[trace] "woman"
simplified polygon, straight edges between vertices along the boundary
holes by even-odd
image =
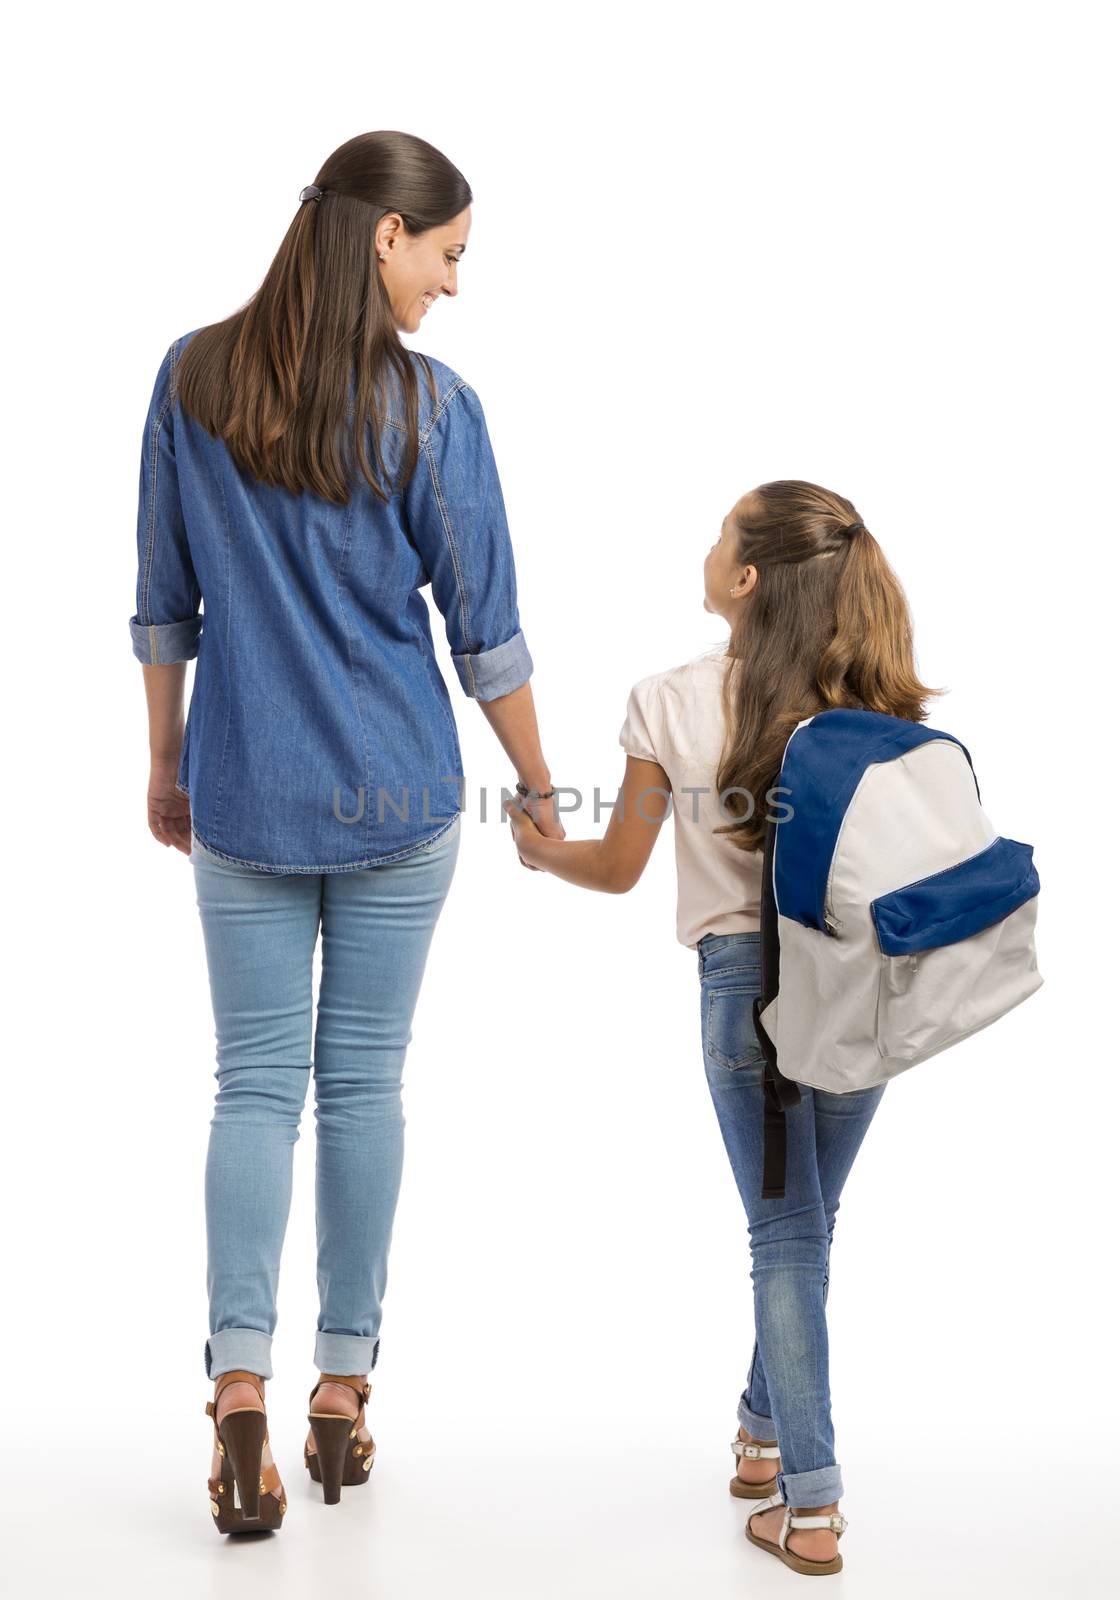
[[[761,1502],[745,1526],[750,1542],[803,1575],[840,1573],[842,1473],[833,1448],[826,1314],[832,1236],[843,1186],[883,1095],[885,1084],[841,1095],[803,1086],[798,1104],[786,1110],[787,1166],[785,1196],[763,1199],[764,1064],[751,1010],[761,987],[761,849],[786,742],[800,721],[830,707],[859,707],[918,722],[933,691],[916,675],[908,601],[881,547],[845,496],[805,480],[781,480],[757,486],[736,500],[703,560],[704,606],[730,626],[727,644],[633,684],[619,738],[627,757],[619,798],[602,839],[555,842],[512,799],[506,806],[520,859],[582,888],[626,893],[641,876],[671,805],[675,824],[678,941],[697,953],[703,1067],[726,1149],[749,1224],[755,1323],[747,1383],[738,1401],[732,1494]]]
[[[344,1483],[366,1482],[374,1448],[364,1412],[379,1343],[389,1244],[402,1163],[401,1073],[429,945],[454,872],[460,837],[462,761],[452,706],[435,657],[423,586],[430,581],[464,694],[480,701],[544,834],[561,839],[538,733],[502,493],[478,396],[454,371],[401,345],[439,299],[453,296],[470,229],[472,193],[461,172],[422,138],[388,130],[355,137],[333,153],[309,186],[257,294],[228,319],[175,340],[159,368],[144,436],[139,496],[137,605],[130,623],[134,653],[144,664],[152,759],[147,815],[154,838],[191,855],[215,1012],[218,1088],[205,1168],[209,1318],[204,1367],[214,1381],[210,1506],[220,1532],[278,1526],[287,1501],[268,1443],[264,1406],[295,1139],[310,1073],[314,1073],[319,1312],[305,1464],[332,1504]],[[312,1038],[312,959],[321,928],[323,969]],[[186,660],[198,658],[186,725],[181,714]]]

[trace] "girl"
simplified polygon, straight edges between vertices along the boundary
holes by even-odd
[[[802,1086],[800,1102],[786,1113],[788,1159],[785,1197],[760,1200],[763,1153],[763,1059],[753,1026],[752,1003],[761,988],[760,947],[761,866],[769,789],[777,780],[787,739],[799,721],[827,708],[859,707],[921,722],[931,690],[916,677],[908,603],[881,549],[847,499],[815,484],[797,480],[766,483],[734,504],[704,562],[705,609],[725,618],[732,632],[725,646],[634,684],[619,739],[628,756],[619,802],[599,840],[563,841],[544,837],[514,799],[506,803],[520,860],[582,887],[620,894],[638,882],[671,804],[675,818],[678,940],[698,952],[703,1055],[707,1081],[749,1224],[756,1338],[740,1403],[733,1495],[765,1502],[747,1521],[747,1538],[802,1574],[839,1572],[841,1472],[833,1451],[825,1312],[830,1248],[841,1189],[886,1086],[840,1096]]]
[[[213,1385],[209,1507],[219,1533],[278,1529],[288,1500],[268,1439],[265,1404],[296,1139],[310,1075],[315,1083],[318,1322],[309,1346],[320,1374],[311,1394],[303,1462],[328,1503],[338,1503],[341,1486],[367,1483],[375,1446],[364,1414],[378,1349],[391,1234],[403,1162],[402,1072],[429,947],[455,872],[460,835],[462,761],[453,709],[435,654],[423,589],[430,581],[463,694],[479,702],[524,787],[549,788],[529,682],[533,665],[519,621],[513,552],[488,431],[477,395],[452,369],[400,343],[454,295],[471,224],[471,190],[461,172],[428,142],[400,131],[363,133],[335,150],[306,188],[258,292],[229,318],[174,340],[158,372],[142,442],[134,653],[144,665],[152,758],[147,824],[158,843],[190,854],[207,958],[217,1042],[218,1086],[205,1169],[209,1333],[202,1356]],[[323,965],[313,1026],[311,968],[321,932]],[[198,657],[188,716],[181,716],[186,661]],[[564,837],[547,804],[538,814],[541,831]]]

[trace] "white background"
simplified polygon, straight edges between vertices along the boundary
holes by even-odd
[[[271,1433],[292,1504],[280,1538],[217,1539],[209,1515],[202,1172],[215,1083],[212,1013],[190,866],[148,836],[142,673],[130,650],[140,436],[157,366],[173,337],[228,314],[255,290],[317,166],[345,138],[379,126],[417,132],[445,151],[475,188],[474,223],[456,300],[443,299],[413,341],[463,374],[481,396],[502,474],[545,749],[556,782],[614,792],[625,762],[616,740],[631,683],[718,643],[727,629],[702,609],[702,560],[731,504],[756,482],[805,476],[850,496],[907,587],[923,678],[950,691],[930,716],[968,744],[995,829],[1034,844],[1041,882],[1038,995],[994,1027],[890,1086],[840,1205],[829,1302],[834,1416],[850,1526],[833,1592],[857,1597],[1105,1594],[1115,1552],[1100,1520],[1115,1499],[1116,876],[1114,806],[1116,356],[1111,7],[1073,4],[353,6],[58,7],[17,24],[7,100],[6,559],[9,1000],[6,1109],[5,1559],[21,1595],[295,1596],[363,1592],[398,1600],[783,1595],[797,1580],[742,1537],[746,1507],[726,1494],[752,1327],[746,1229],[703,1078],[695,955],[675,942],[671,837],[628,897],[593,896],[518,866],[505,824],[466,819],[457,875],[433,944],[406,1069],[407,1159],[370,1420],[379,1449],[371,1491],[326,1509],[300,1464],[315,1319],[310,1102],[300,1142],[269,1393]],[[513,778],[477,707],[461,694],[437,615],[436,644],[457,711],[470,793]],[[600,834],[588,811],[568,819],[569,838]]]

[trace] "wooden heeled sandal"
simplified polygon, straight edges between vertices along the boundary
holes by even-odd
[[[215,1398],[206,1402],[205,1410],[214,1423],[214,1447],[220,1459],[219,1475],[208,1479],[211,1513],[219,1533],[278,1530],[288,1505],[278,1470],[274,1461],[262,1466],[263,1452],[269,1444],[265,1411],[249,1407],[236,1408],[224,1413],[220,1425],[216,1418],[216,1403],[224,1389],[234,1382],[248,1382],[256,1389],[264,1403],[264,1380],[257,1374],[237,1368],[220,1375],[215,1381]]]
[[[341,1486],[351,1486],[367,1482],[376,1447],[371,1437],[366,1443],[359,1436],[365,1429],[365,1404],[371,1393],[371,1384],[361,1376],[323,1374],[310,1392],[309,1407],[323,1384],[336,1384],[353,1390],[359,1397],[359,1410],[354,1418],[347,1414],[309,1411],[308,1418],[314,1447],[304,1444],[304,1462],[313,1480],[322,1484],[324,1503],[339,1503]]]

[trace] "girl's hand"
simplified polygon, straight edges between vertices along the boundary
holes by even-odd
[[[511,831],[521,864],[531,870],[542,870],[533,864],[532,857],[537,848],[538,842],[545,836],[525,809],[521,796],[504,801],[503,810],[510,820]],[[551,806],[551,801],[542,803]],[[559,837],[563,837],[562,830]]]
[[[164,761],[152,759],[147,798],[148,823],[151,833],[162,845],[175,847],[189,856],[191,847],[190,806],[189,798],[180,794],[175,787],[179,761]]]

